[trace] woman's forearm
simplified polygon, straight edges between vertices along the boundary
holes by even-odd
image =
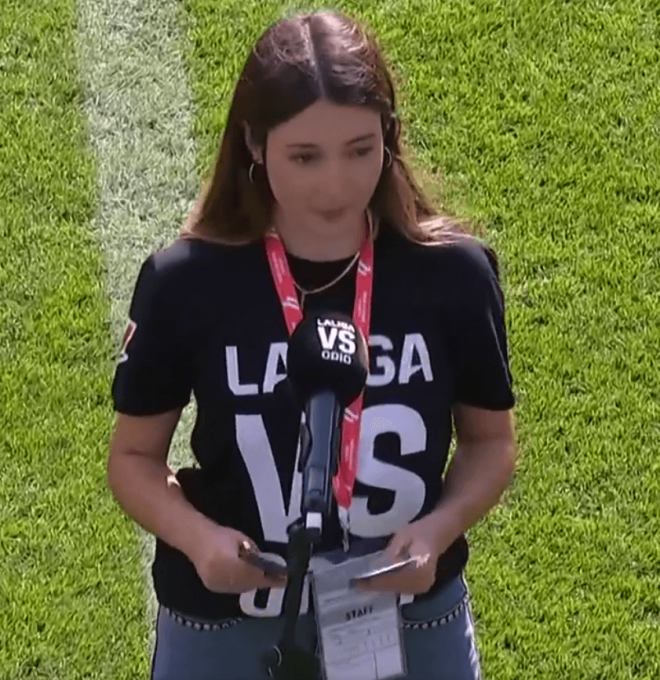
[[[185,497],[170,466],[146,455],[131,452],[114,454],[110,459],[108,465],[108,484],[115,498],[125,513],[144,529],[181,551],[194,563],[196,552],[204,540],[204,532],[214,525],[212,521],[193,507]]]
[[[499,501],[504,491],[510,483],[515,467],[515,444],[509,440],[493,440],[485,442],[464,443],[458,446],[446,474],[441,498],[434,511],[421,520],[432,525],[437,539],[438,550],[441,554],[461,535],[483,518]]]

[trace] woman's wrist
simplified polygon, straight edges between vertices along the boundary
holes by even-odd
[[[426,529],[429,541],[437,557],[445,553],[454,542],[462,533],[459,521],[455,513],[450,508],[445,505],[440,504],[432,511],[417,521]]]
[[[195,509],[195,516],[186,538],[186,543],[182,550],[191,562],[196,565],[203,561],[205,551],[212,542],[211,538],[214,533],[224,528]]]

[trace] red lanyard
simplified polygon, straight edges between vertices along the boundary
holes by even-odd
[[[358,466],[361,419],[363,407],[363,392],[345,409],[342,428],[341,453],[337,473],[333,481],[334,494],[340,509],[340,516],[347,527],[347,513],[350,506]],[[272,230],[265,235],[265,245],[271,271],[281,304],[289,334],[291,334],[303,318],[283,244],[279,235]],[[353,312],[354,322],[368,342],[370,325],[373,275],[373,232],[370,214],[367,210],[366,228],[368,233],[361,246],[356,279],[356,293]]]

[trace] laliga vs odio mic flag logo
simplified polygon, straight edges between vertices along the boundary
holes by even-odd
[[[121,354],[118,363],[123,363],[128,359],[127,348],[136,331],[137,325],[134,321],[130,320],[126,329],[123,340],[122,345]]]
[[[351,358],[355,353],[357,348],[356,341],[356,330],[353,324],[339,320],[329,319],[317,319],[317,331],[322,349],[322,358],[326,360],[340,362],[346,364],[351,364]]]

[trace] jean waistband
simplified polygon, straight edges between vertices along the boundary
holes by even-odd
[[[428,597],[423,597],[401,607],[403,627],[407,629],[423,629],[447,624],[459,616],[469,604],[469,591],[462,573],[452,579],[436,592]]]

